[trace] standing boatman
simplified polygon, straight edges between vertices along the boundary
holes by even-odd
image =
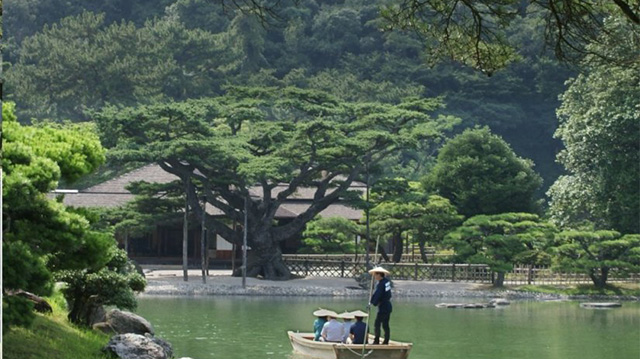
[[[368,271],[372,275],[377,282],[376,289],[370,300],[370,304],[378,307],[378,311],[375,322],[374,332],[375,336],[373,344],[379,344],[379,340],[381,332],[381,325],[384,330],[385,336],[383,344],[389,344],[390,336],[390,332],[389,321],[392,310],[391,299],[391,281],[385,276],[391,273],[381,267],[376,267]]]

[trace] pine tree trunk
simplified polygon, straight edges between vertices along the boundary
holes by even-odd
[[[505,276],[505,272],[497,272],[497,276],[493,284],[494,287],[503,287],[504,283]]]
[[[289,269],[284,263],[282,259],[282,253],[278,241],[265,231],[258,231],[259,235],[255,236],[251,242],[251,249],[248,254],[247,263],[247,277],[255,277],[260,276],[265,279],[272,280],[287,280],[291,278],[291,273]],[[234,272],[234,276],[241,276],[242,272],[238,269]]]
[[[428,263],[428,260],[426,252],[426,242],[422,241],[420,241],[419,244],[419,246],[421,258],[424,263]]]
[[[605,267],[604,267],[600,269],[600,275],[596,274],[596,269],[591,270],[589,274],[590,277],[596,288],[601,289],[606,287],[606,283],[608,278],[609,268]]]
[[[396,233],[395,232],[392,239],[393,247],[393,261],[394,263],[398,263],[401,261],[403,252],[403,240],[402,236],[400,232]]]

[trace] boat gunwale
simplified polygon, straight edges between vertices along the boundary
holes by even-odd
[[[363,344],[350,344],[331,342],[323,342],[310,340],[309,337],[314,337],[313,333],[286,331],[291,341],[295,341],[305,346],[320,349],[329,350],[334,347],[353,349],[362,349]],[[389,344],[367,344],[365,347],[377,350],[391,350],[412,349],[413,343],[402,342],[391,340]],[[368,337],[373,338],[371,334]]]

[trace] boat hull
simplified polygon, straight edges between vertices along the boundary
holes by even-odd
[[[314,333],[296,333],[289,330],[288,334],[291,344],[295,352],[299,353],[311,358],[322,359],[360,359],[362,356],[363,345],[321,342],[313,341]],[[364,349],[364,354],[367,359],[407,359],[413,344],[394,341],[390,341],[389,345],[375,345],[367,344]]]

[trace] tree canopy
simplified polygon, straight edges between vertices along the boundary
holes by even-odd
[[[350,185],[362,175],[366,166],[377,164],[389,154],[436,136],[442,126],[447,126],[450,117],[430,115],[442,106],[438,99],[411,99],[396,105],[376,103],[346,103],[322,92],[292,88],[245,88],[231,87],[223,97],[127,108],[108,107],[93,115],[98,124],[104,143],[111,147],[112,156],[122,161],[141,161],[156,162],[165,170],[182,178],[193,211],[199,216],[203,213],[198,201],[205,196],[207,202],[224,212],[228,219],[243,223],[244,203],[248,199],[249,244],[252,248],[248,271],[249,275],[262,275],[268,278],[287,278],[290,272],[280,261],[279,242],[300,233],[308,221],[325,208],[347,194]],[[274,225],[274,218],[280,205],[305,187],[313,190],[313,204],[287,224]],[[242,237],[217,218],[207,216],[207,224],[230,242],[241,244]],[[249,193],[249,187],[258,186],[261,193]]]
[[[434,59],[449,58],[470,66],[490,75],[518,58],[515,44],[511,43],[508,38],[508,32],[513,23],[522,21],[528,16],[541,16],[546,24],[544,31],[547,42],[551,45],[559,58],[574,60],[579,59],[586,53],[606,54],[596,52],[587,46],[605,31],[603,21],[606,17],[615,14],[636,26],[640,25],[640,5],[635,1],[616,0],[611,3],[585,0],[557,1],[532,0],[528,1],[512,0],[451,1],[433,0],[428,1],[412,0],[403,0],[385,6],[381,13],[389,29],[398,28],[414,31],[424,37]]]
[[[558,235],[560,245],[554,250],[557,254],[557,267],[562,270],[586,273],[591,279],[597,288],[604,288],[610,275],[614,270],[621,274],[640,270],[640,235],[622,235],[618,232],[612,231],[564,231]]]
[[[448,109],[442,111],[464,120],[454,131],[479,124],[488,125],[508,142],[519,155],[533,159],[547,186],[556,179],[562,169],[553,161],[561,143],[551,137],[556,125],[554,112],[565,81],[575,70],[557,62],[544,46],[544,17],[539,13],[532,13],[512,24],[505,36],[514,45],[521,60],[509,65],[490,78],[452,61],[438,61],[433,67],[425,66],[425,59],[435,58],[420,35],[410,31],[386,31],[379,10],[384,1],[306,1],[268,3],[267,8],[252,12],[254,1],[163,0],[152,4],[145,0],[129,2],[114,0],[100,2],[45,0],[8,0],[6,10],[5,97],[19,102],[18,113],[24,122],[32,118],[87,120],[86,109],[96,110],[107,103],[122,106],[223,95],[225,85],[260,86],[292,86],[325,91],[345,101],[372,101],[396,104],[409,96],[441,97]],[[437,147],[395,155],[385,166],[391,177],[400,176],[416,180],[428,172],[432,164],[429,156]],[[262,20],[273,15],[272,22]]]
[[[504,213],[495,215],[479,215],[469,218],[458,228],[447,235],[444,243],[455,250],[454,261],[460,262],[488,264],[493,272],[497,272],[498,276],[493,284],[498,287],[503,285],[505,273],[513,268],[513,264],[550,264],[551,257],[546,251],[554,242],[555,227],[551,224],[540,219],[537,215],[528,213]]]
[[[446,142],[438,154],[437,162],[431,173],[424,180],[425,188],[451,200],[461,214],[469,217],[479,214],[495,214],[507,212],[537,212],[539,209],[534,199],[534,193],[542,183],[540,176],[533,170],[533,162],[518,157],[504,140],[490,132],[488,128],[467,129],[461,134]]]
[[[2,163],[3,177],[3,292],[21,289],[43,296],[49,294],[53,286],[52,272],[63,270],[104,266],[112,253],[113,240],[108,234],[92,231],[86,218],[65,208],[62,204],[48,198],[47,194],[54,189],[61,178],[72,180],[89,172],[104,161],[104,152],[95,133],[89,126],[74,126],[70,128],[53,125],[44,125],[36,127],[20,126],[14,113],[14,103],[3,103]],[[28,325],[32,318],[30,309],[22,298],[5,296],[3,300],[3,326]]]
[[[615,66],[604,62],[598,57],[592,55],[584,60],[586,72],[569,81],[570,86],[562,96],[562,104],[558,110],[560,125],[555,135],[563,141],[566,149],[558,154],[558,160],[567,168],[568,174],[559,178],[550,189],[548,193],[551,198],[550,214],[563,227],[578,228],[586,222],[592,222],[597,229],[613,229],[622,233],[640,233],[640,187],[637,182],[640,177],[640,145],[638,138],[640,127],[638,103],[640,96],[640,68],[637,51],[640,45],[640,29],[615,19],[609,19],[607,27],[610,31],[591,47],[608,52],[608,56],[617,58],[626,65]]]
[[[127,262],[126,254],[118,250],[110,232],[93,227],[94,219],[82,211],[67,208],[58,201],[48,197],[50,191],[56,189],[59,180],[72,181],[90,172],[104,161],[104,151],[95,132],[95,127],[88,124],[72,125],[43,124],[36,126],[23,126],[18,123],[12,103],[3,103],[3,155],[2,159],[3,179],[3,271],[3,328],[29,325],[33,317],[29,303],[23,298],[11,295],[12,291],[23,290],[40,295],[50,295],[55,280],[65,282],[75,290],[65,293],[72,304],[72,312],[83,304],[83,298],[74,296],[73,292],[81,291],[85,296],[84,301],[92,295],[96,304],[111,304],[128,307],[136,307],[132,291],[144,289],[144,279],[137,274],[131,275],[124,272],[122,261]],[[128,301],[118,301],[115,297],[127,297]],[[101,281],[109,277],[110,284]]]

